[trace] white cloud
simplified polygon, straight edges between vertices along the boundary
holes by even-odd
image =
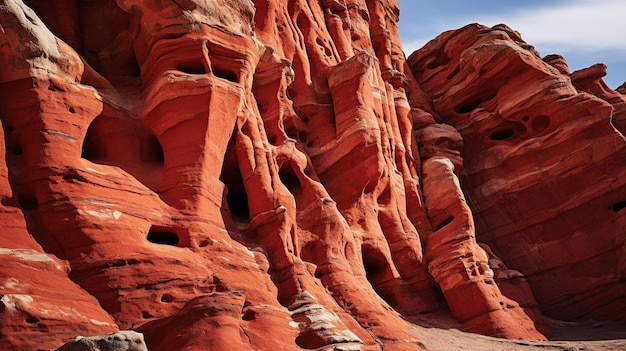
[[[426,44],[430,39],[425,40],[421,39],[415,39],[417,40],[412,40],[407,42],[403,42],[402,45],[404,51],[407,57],[412,53]]]
[[[548,47],[555,52],[589,52],[606,51],[626,54],[626,37],[622,29],[626,12],[626,1],[620,0],[577,0],[550,6],[542,6],[521,10],[515,13],[506,13],[495,15],[459,18],[461,25],[470,22],[477,22],[489,25],[504,23],[521,33],[525,41],[539,48]]]
[[[538,1],[532,1],[531,4],[523,5],[519,2],[512,2],[517,6],[496,6],[499,10],[487,7],[472,9],[471,3],[464,0],[448,0],[441,2],[441,11],[432,11],[440,6],[435,4],[428,6],[413,0],[401,0],[401,21],[399,25],[399,33],[407,56],[444,31],[461,27],[469,23],[479,23],[490,26],[503,23],[520,32],[524,40],[535,47],[542,55],[557,53],[565,57],[572,71],[590,66],[600,61],[608,64],[608,74],[604,79],[612,88],[621,85],[626,77],[626,36],[623,29],[625,24],[626,0],[550,0],[537,5]]]

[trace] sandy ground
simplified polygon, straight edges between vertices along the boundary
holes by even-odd
[[[428,350],[437,351],[459,350],[474,351],[490,351],[494,350],[513,351],[533,351],[537,350],[550,351],[626,351],[626,323],[604,322],[591,320],[578,322],[547,321],[555,331],[548,341],[514,340],[506,340],[469,333],[462,332],[462,326],[442,315],[435,316],[431,315],[414,319],[413,322],[422,327],[414,327],[414,332],[421,338]]]

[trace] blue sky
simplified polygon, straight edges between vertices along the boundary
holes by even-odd
[[[459,28],[466,24],[476,22],[491,26],[502,22],[520,32],[525,41],[534,46],[543,56],[555,53],[560,54],[567,59],[571,72],[601,62],[606,64],[608,74],[603,78],[610,88],[616,88],[626,81],[626,35],[624,29],[626,25],[626,0],[509,0],[505,1],[487,0],[439,0],[431,1],[409,0],[399,0],[400,8],[399,34],[407,56],[443,31]]]

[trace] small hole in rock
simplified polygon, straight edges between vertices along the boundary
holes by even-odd
[[[166,40],[173,40],[178,39],[184,36],[186,34],[184,33],[169,33],[171,34],[167,34],[162,37],[161,38],[161,39]]]
[[[483,100],[484,99],[480,98],[465,104],[463,104],[459,106],[455,109],[457,113],[461,114],[468,113],[474,110],[478,107],[479,107]]]
[[[164,164],[164,154],[163,149],[158,139],[154,136],[151,135],[141,141],[140,148],[140,156],[141,160],[148,163]]]
[[[249,210],[247,193],[245,187],[241,174],[238,167],[224,163],[224,165],[220,179],[226,185],[226,198],[230,214],[232,219],[237,222],[249,222],[250,218],[250,210]]]
[[[368,250],[364,248],[362,255],[363,263],[367,278],[371,281],[371,278],[385,272],[387,268],[387,261],[381,251],[375,250]]]
[[[509,128],[505,128],[497,131],[491,134],[490,139],[495,140],[504,140],[508,139],[514,135],[514,130]]]
[[[529,116],[524,116],[523,115],[522,120],[526,122],[529,121]]]
[[[177,70],[188,74],[197,75],[202,74],[206,74],[206,70],[202,63],[198,62],[199,63],[192,63],[182,64],[177,67]]]
[[[32,317],[27,317],[25,321],[26,321],[26,323],[30,324],[34,324],[40,321],[39,320],[39,319],[35,317],[31,316]]]
[[[35,20],[30,16],[24,12],[24,14],[27,20],[31,22],[31,23],[35,23]]]
[[[98,119],[88,129],[84,140],[82,148],[81,157],[87,160],[92,161],[102,160],[106,159],[106,152],[97,133],[99,129]]]
[[[443,228],[449,224],[453,221],[455,217],[453,216],[451,216],[445,219],[440,223],[436,226],[434,230],[435,232]]]
[[[245,311],[242,317],[242,320],[247,320],[245,321],[254,320],[256,317],[256,312],[251,310],[247,310],[246,313]]]
[[[287,128],[285,133],[286,133],[288,137],[292,139],[296,139],[298,134],[298,131],[296,127],[294,126]]]
[[[174,299],[173,295],[169,294],[163,294],[161,297],[161,302],[165,303],[169,303],[173,301],[174,301]]]
[[[149,231],[147,235],[147,241],[157,244],[168,245],[176,246],[179,242],[179,238],[178,234],[173,231],[164,228],[152,227]]]
[[[458,74],[460,70],[460,66],[457,66],[446,78],[447,80],[451,80],[453,78]]]
[[[154,317],[150,312],[146,311],[142,311],[142,318],[147,319],[152,318]]]
[[[289,190],[293,195],[298,195],[302,193],[302,189],[301,186],[300,181],[297,175],[290,164],[285,164],[280,167],[279,173],[279,177],[283,183]]]
[[[626,201],[620,201],[622,202],[618,202],[612,205],[611,208],[614,212],[618,212],[625,208],[626,208]]]
[[[27,194],[22,194],[18,196],[18,200],[19,206],[25,210],[29,211],[36,210],[38,207],[38,203],[37,199],[33,195]]]
[[[303,349],[314,350],[320,350],[328,345],[326,339],[322,336],[323,334],[310,331],[305,331],[296,336],[295,342],[299,347]],[[337,350],[346,349],[344,348],[337,348],[333,347],[331,348],[327,348],[325,349]]]
[[[73,114],[74,112],[75,114],[75,109],[73,107],[69,107],[68,111]]]
[[[322,276],[321,270],[317,267],[314,273],[315,278],[320,279]]]
[[[213,73],[216,77],[230,81],[236,83],[238,80],[238,76],[236,73],[229,70],[223,69],[218,69],[214,67],[213,68]]]
[[[228,144],[223,163],[220,179],[225,185],[224,192],[228,212],[231,218],[234,222],[243,223],[249,222],[250,218],[250,213],[247,194],[244,182],[238,164],[239,163],[237,154],[235,151],[236,127]]]
[[[431,60],[427,66],[428,69],[434,69],[440,66],[440,64],[436,57],[435,58]]]
[[[20,145],[13,145],[11,148],[11,150],[12,154],[17,155],[19,155],[18,156],[23,154],[23,147]]]
[[[314,145],[315,144],[311,141],[310,141],[305,145],[308,147],[313,147]]]
[[[298,135],[298,140],[303,143],[305,143],[307,139],[307,136],[305,132],[299,132]]]

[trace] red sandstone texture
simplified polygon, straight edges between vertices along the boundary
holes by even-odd
[[[570,73],[563,58],[553,55],[542,58],[509,27],[472,25],[442,34],[405,60],[396,31],[399,9],[395,0],[249,1],[6,1],[0,2],[0,161],[0,296],[0,341],[7,350],[55,349],[78,335],[98,335],[128,328],[144,333],[149,350],[417,350],[426,348],[420,321],[449,312],[468,331],[513,339],[545,339],[551,332],[543,316],[566,320],[593,318],[626,322],[624,229],[626,225],[626,97],[603,84],[604,65]]]

